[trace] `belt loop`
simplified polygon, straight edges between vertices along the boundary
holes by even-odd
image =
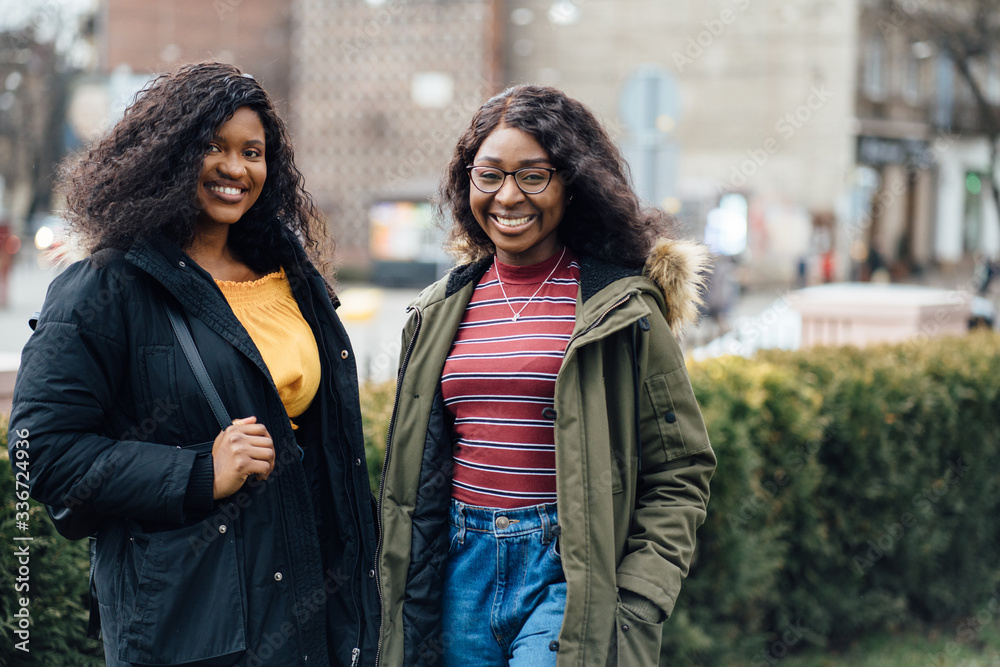
[[[549,519],[547,511],[544,505],[537,505],[536,509],[539,515],[543,531],[542,534],[542,544],[548,544],[551,542],[552,538]]]
[[[458,512],[458,535],[457,535],[459,543],[464,545],[464,540],[466,531],[466,527],[465,504],[456,501]]]

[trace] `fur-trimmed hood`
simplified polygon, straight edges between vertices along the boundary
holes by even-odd
[[[660,239],[652,249],[643,270],[643,274],[652,280],[663,293],[667,305],[665,315],[668,324],[675,335],[680,337],[684,330],[696,322],[699,315],[699,308],[703,303],[703,295],[711,263],[708,250],[704,245],[691,241],[675,239]]]

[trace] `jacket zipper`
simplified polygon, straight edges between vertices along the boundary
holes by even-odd
[[[352,650],[351,667],[357,667],[359,662],[360,652],[360,648],[354,648]]]
[[[409,343],[398,372],[394,404],[386,439],[386,447],[381,474],[383,481],[386,473],[390,450],[404,374],[412,353],[422,322],[422,314],[419,308],[414,307],[416,321],[414,331]],[[384,484],[381,484],[377,517],[379,532],[379,538],[376,547],[374,568],[376,585],[381,611],[384,618],[384,605],[378,571],[378,562],[380,555],[384,532],[381,522],[381,509],[384,504]],[[375,665],[378,666],[383,642],[383,629],[384,621],[380,622],[379,635],[376,653]]]

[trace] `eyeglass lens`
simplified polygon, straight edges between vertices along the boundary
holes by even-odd
[[[525,168],[512,173],[519,188],[526,194],[538,194],[546,188],[551,178],[551,173],[545,169]],[[472,167],[471,172],[471,177],[475,186],[485,193],[493,193],[499,191],[503,184],[507,174],[499,169],[488,167]]]

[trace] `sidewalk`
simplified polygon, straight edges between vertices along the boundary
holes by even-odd
[[[49,284],[61,271],[61,269],[47,269],[39,266],[34,253],[21,252],[18,256],[10,276],[10,290],[7,307],[0,310],[0,359],[5,359],[12,355],[19,359],[21,350],[31,334],[27,321],[33,313],[40,310]]]
[[[7,307],[0,310],[0,413],[9,414],[15,374],[19,365],[21,350],[32,333],[27,321],[33,313],[40,310],[49,284],[60,271],[56,269],[46,269],[39,266],[32,248],[32,252],[23,252],[19,254],[11,271]]]

